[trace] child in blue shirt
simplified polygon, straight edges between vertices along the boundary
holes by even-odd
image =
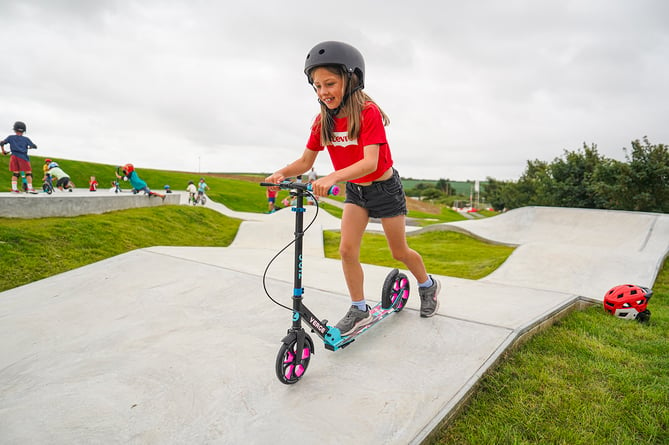
[[[204,195],[205,191],[210,189],[208,185],[206,183],[204,178],[200,178],[200,180],[197,187],[198,195],[198,199],[202,199],[203,195]]]
[[[11,185],[13,193],[20,193],[18,186],[18,179],[21,175],[20,172],[24,171],[29,193],[36,193],[32,184],[32,170],[28,153],[28,149],[36,149],[37,147],[31,140],[23,135],[26,130],[26,124],[20,121],[16,121],[13,128],[15,134],[7,137],[0,142],[0,147],[3,155],[11,154],[9,169],[12,173]],[[10,145],[10,154],[4,148],[5,143]]]

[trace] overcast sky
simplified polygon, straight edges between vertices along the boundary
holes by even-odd
[[[390,115],[389,140],[396,166],[402,176],[426,179],[517,179],[530,159],[549,161],[594,142],[602,155],[622,160],[632,140],[648,136],[652,144],[669,143],[669,2],[663,0],[461,1],[438,0],[330,1],[261,0],[238,2],[186,0],[4,0],[0,2],[0,39],[2,51],[0,78],[0,133],[10,134],[13,121],[24,120],[41,156],[114,164],[133,163],[138,167],[191,171],[242,172],[272,172],[298,157],[305,147],[311,122],[319,107],[302,71],[306,52],[321,40],[343,40],[358,48],[366,58],[366,92]],[[315,168],[320,175],[332,171],[327,153],[320,154]]]

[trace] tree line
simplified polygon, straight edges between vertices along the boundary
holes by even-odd
[[[626,161],[613,160],[598,153],[596,144],[588,145],[584,143],[582,149],[571,151],[565,150],[564,155],[549,163],[541,160],[528,161],[524,172],[517,181],[499,181],[488,177],[485,189],[486,200],[497,210],[511,209],[526,206],[547,206],[604,209],[655,212],[669,212],[669,150],[665,144],[651,144],[646,136],[642,141],[632,140],[631,149],[623,148]]]

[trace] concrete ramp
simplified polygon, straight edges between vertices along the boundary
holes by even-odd
[[[493,218],[465,221],[433,226],[428,230],[457,230],[488,241],[518,246],[508,260],[494,272],[481,281],[565,292],[593,299],[602,300],[605,292],[615,285],[628,283],[651,287],[654,282],[657,272],[669,249],[669,215],[651,213],[544,207],[528,207],[510,211]]]
[[[112,211],[143,207],[149,207],[169,204],[176,205],[180,203],[180,193],[166,194],[164,200],[159,197],[140,194],[133,194],[127,190],[118,194],[109,192],[105,190],[100,190],[93,192],[83,189],[78,189],[71,192],[61,192],[57,191],[50,195],[43,192],[34,195],[25,193],[18,194],[10,193],[0,193],[0,217],[19,218],[66,217],[90,214],[100,214]]]
[[[517,210],[498,217],[442,226],[499,242],[520,245],[500,270],[479,281],[440,276],[443,287],[437,316],[421,319],[414,279],[408,305],[342,351],[328,352],[313,333],[316,349],[303,380],[292,386],[282,385],[275,376],[275,357],[291,320],[291,312],[272,303],[265,295],[263,281],[266,265],[295,230],[289,209],[270,215],[247,215],[211,202],[211,207],[231,216],[246,219],[230,248],[154,247],[128,253],[5,292],[0,297],[0,443],[103,444],[173,444],[196,443],[239,444],[349,443],[419,444],[468,397],[483,374],[493,366],[515,342],[579,304],[584,296],[597,300],[602,287],[630,282],[649,286],[668,250],[669,223],[667,215],[533,208]],[[334,322],[345,313],[349,300],[339,261],[324,258],[317,245],[322,228],[333,225],[323,211],[304,239],[310,252],[304,256],[304,298],[311,311]],[[293,252],[289,249],[268,269],[265,285],[271,296],[283,304],[291,305]],[[380,286],[390,269],[364,264],[366,296],[372,303],[380,298]]]
[[[294,239],[295,235],[294,225],[295,213],[289,208],[285,208],[274,213],[268,215],[261,221],[244,221],[241,226],[230,248],[256,248],[260,246],[266,249],[281,249]],[[339,230],[340,220],[334,217],[327,212],[314,206],[307,206],[303,214],[305,230],[311,224],[310,228],[306,230],[303,239],[303,247],[305,255],[323,257],[324,253],[323,246],[323,230]],[[293,230],[286,229],[293,226]],[[318,215],[315,214],[318,209]]]

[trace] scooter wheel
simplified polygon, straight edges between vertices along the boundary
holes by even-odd
[[[297,383],[306,372],[314,347],[311,338],[305,334],[305,341],[301,353],[298,353],[297,338],[293,338],[289,343],[282,343],[276,359],[276,374],[279,380],[285,384],[292,384]]]
[[[382,290],[382,307],[385,309],[393,308],[397,312],[401,311],[404,307],[409,297],[410,291],[410,284],[407,276],[395,269],[389,273],[384,282]]]

